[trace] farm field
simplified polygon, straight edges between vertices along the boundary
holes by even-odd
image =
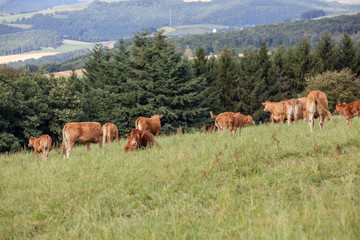
[[[92,145],[91,153],[87,153],[85,145],[74,147],[69,159],[65,159],[55,151],[51,151],[47,162],[35,157],[33,152],[24,151],[10,156],[0,155],[0,239],[201,239],[360,239],[360,119],[354,118],[352,127],[347,129],[344,117],[334,116],[333,121],[325,121],[324,130],[320,132],[318,124],[310,134],[308,123],[302,122],[289,127],[285,124],[246,126],[239,135],[232,136],[227,132],[208,134],[197,132],[159,138],[160,147],[127,153],[123,153],[124,139],[120,143],[106,144],[102,153],[97,145]]]
[[[43,48],[42,50],[38,51],[34,51],[26,53],[12,55],[0,56],[0,64],[3,64],[11,62],[22,61],[34,58],[34,59],[38,59],[45,56],[55,55],[57,54],[69,52],[82,49],[87,49],[85,48],[92,49],[95,45],[95,43],[84,42],[71,40],[65,40],[67,39],[63,40],[63,45],[57,48]],[[101,44],[103,44],[111,48],[114,46],[115,41],[110,41],[108,42],[101,42]]]
[[[185,25],[169,27],[163,27],[159,29],[159,31],[161,30],[165,31],[165,34],[170,37],[173,36],[177,36],[195,34],[201,34],[210,33],[212,32],[214,28],[218,30],[217,31],[226,29],[230,28],[228,26],[209,24],[195,24],[193,25]]]

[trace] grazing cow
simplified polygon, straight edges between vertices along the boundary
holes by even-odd
[[[220,131],[225,130],[230,126],[233,124],[234,118],[234,113],[230,112],[228,112],[220,113],[219,115],[215,116],[211,110],[210,112],[211,118],[215,118],[215,125],[218,129]]]
[[[275,122],[280,121],[281,124],[283,124],[286,117],[284,106],[284,102],[271,102],[267,100],[268,101],[262,102],[262,104],[264,107],[264,111],[272,113],[270,115],[270,120],[272,124]]]
[[[335,113],[340,113],[346,118],[348,127],[349,126],[351,126],[351,118],[355,117],[356,116],[360,117],[360,100],[358,100],[348,104],[344,103],[337,103],[335,111]]]
[[[87,149],[90,152],[90,143],[99,143],[100,150],[102,149],[103,141],[103,132],[100,123],[96,122],[69,122],[71,123],[66,123],[62,131],[63,135],[63,140],[64,158],[66,155],[67,159],[70,155],[70,152],[73,147],[75,142],[86,143]]]
[[[137,149],[140,149],[145,148],[149,146],[150,147],[154,145],[159,145],[159,144],[156,140],[153,134],[146,130],[133,129],[131,132],[132,133],[126,133],[126,136],[130,137],[130,139],[126,144],[124,148],[124,151],[133,151]]]
[[[51,137],[47,134],[45,135],[43,135],[38,138],[31,136],[30,137],[28,146],[34,148],[34,150],[36,157],[38,157],[38,153],[42,152],[42,158],[45,160],[47,160],[48,155],[51,150],[52,141]]]
[[[107,142],[106,141],[106,139],[108,143],[111,143],[113,139],[114,140],[118,141],[118,130],[116,126],[112,123],[108,122],[104,124],[102,128],[103,134],[103,143]]]
[[[306,112],[306,107],[307,97],[304,97],[296,99],[299,100],[302,108],[302,117],[304,120],[305,121],[307,117]]]
[[[136,121],[135,122],[135,128],[141,130],[146,130],[155,135],[158,137],[160,131],[161,125],[160,118],[164,117],[162,116],[164,115],[154,115],[150,118],[142,117],[138,117]]]
[[[301,102],[299,100],[295,99],[288,100],[286,99],[282,102],[284,102],[284,109],[286,114],[288,125],[289,127],[291,123],[291,120],[294,120],[295,124],[298,120],[298,119],[303,117],[302,108]]]
[[[307,91],[308,97],[306,105],[306,109],[307,117],[309,121],[310,131],[313,132],[314,123],[314,119],[316,115],[320,116],[319,124],[320,128],[320,130],[322,130],[324,122],[325,116],[327,116],[328,120],[331,120],[332,116],[330,112],[326,109],[328,109],[328,102],[326,94],[320,91],[311,91],[313,92]]]

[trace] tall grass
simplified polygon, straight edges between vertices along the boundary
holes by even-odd
[[[360,239],[360,120],[354,119],[352,128],[346,128],[344,118],[335,117],[333,121],[325,122],[323,132],[318,127],[310,134],[308,124],[302,122],[289,127],[285,125],[263,125],[244,128],[240,135],[232,136],[227,132],[212,134],[197,133],[159,137],[159,147],[128,153],[123,152],[124,140],[119,143],[106,144],[102,153],[95,144],[89,154],[84,145],[74,148],[69,159],[65,159],[55,151],[51,152],[47,162],[35,157],[30,151],[0,158],[0,239],[23,239],[27,238],[48,239],[208,239]]]

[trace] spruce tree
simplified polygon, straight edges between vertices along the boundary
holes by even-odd
[[[318,61],[317,62],[317,67],[316,71],[319,73],[329,70],[331,71],[334,70],[337,54],[336,56],[335,48],[335,44],[334,40],[332,40],[331,36],[328,31],[325,31],[322,35],[320,39],[318,40],[315,51],[316,56]]]
[[[340,52],[339,61],[340,67],[341,69],[345,68],[349,68],[350,69],[355,73],[356,73],[357,69],[356,52],[353,41],[348,33],[345,33],[342,38],[342,43],[340,46]]]

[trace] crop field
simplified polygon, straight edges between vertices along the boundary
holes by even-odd
[[[217,31],[229,28],[228,26],[219,25],[205,24],[195,24],[193,25],[185,25],[169,27],[165,27],[158,29],[160,30],[164,30],[166,35],[171,36],[187,35],[194,34],[199,34],[210,33],[212,32],[214,28],[218,30]]]
[[[248,126],[243,129],[240,135],[230,136],[229,132],[207,134],[200,131],[191,133],[159,137],[160,146],[134,152],[124,153],[125,139],[119,143],[107,144],[101,152],[98,145],[92,145],[91,151],[87,153],[85,145],[79,145],[73,149],[69,159],[64,159],[56,150],[51,151],[47,162],[35,157],[33,152],[25,151],[8,156],[0,155],[0,239],[224,239],[360,239],[360,118],[353,119],[353,127],[347,128],[344,117],[334,116],[333,121],[325,121],[324,129],[320,133],[318,124],[310,134],[308,124],[304,122],[289,126],[284,124]]]

